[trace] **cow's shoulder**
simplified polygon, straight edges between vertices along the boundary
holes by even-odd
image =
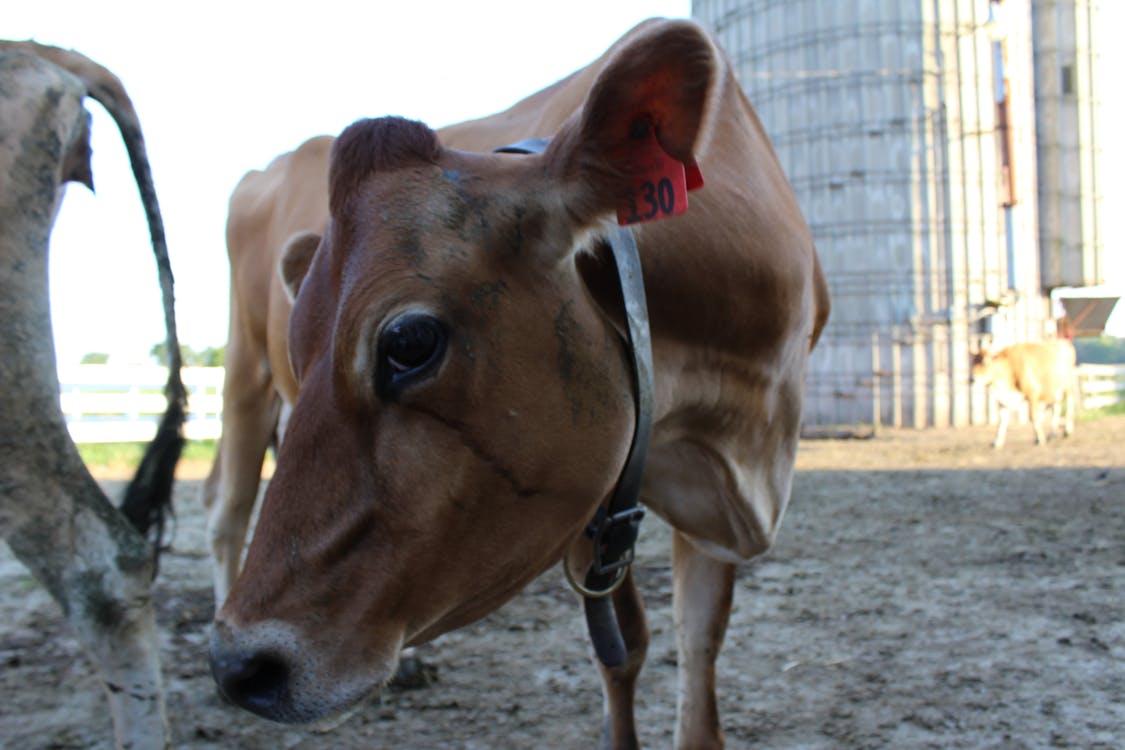
[[[232,212],[244,214],[260,208],[260,204],[273,199],[283,192],[296,189],[300,180],[327,174],[328,159],[334,138],[330,136],[319,136],[307,140],[295,149],[277,156],[263,169],[254,169],[247,172],[240,180],[232,193],[230,203]],[[326,184],[319,184],[321,190],[326,189]]]
[[[259,258],[264,254],[277,258],[290,237],[299,232],[322,231],[328,217],[327,194],[327,178],[329,157],[334,138],[329,136],[319,136],[307,140],[294,150],[278,156],[265,169],[246,172],[231,194],[228,213],[227,234],[228,251],[232,258],[248,254]]]

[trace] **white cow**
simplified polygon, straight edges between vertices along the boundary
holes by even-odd
[[[80,54],[27,42],[0,42],[0,353],[0,531],[14,553],[57,599],[71,628],[97,665],[111,707],[118,748],[160,748],[169,746],[151,591],[155,560],[144,535],[163,516],[183,438],[184,396],[172,307],[172,282],[158,206],[136,114],[118,79]],[[49,237],[66,182],[77,181],[91,187],[88,134],[89,115],[82,106],[87,94],[101,102],[120,125],[147,212],[162,283],[171,363],[167,392],[169,406],[159,432],[126,496],[127,513],[116,511],[86,469],[68,433],[60,407],[48,301],[47,258]]]
[[[1069,340],[1052,341],[1015,344],[994,354],[985,348],[974,356],[972,366],[972,380],[990,386],[1001,407],[999,427],[993,445],[996,449],[1004,446],[1011,411],[1016,410],[1025,399],[1029,405],[1029,416],[1039,445],[1045,444],[1047,438],[1040,417],[1040,405],[1050,406],[1052,415],[1051,424],[1053,430],[1063,423],[1064,435],[1068,436],[1074,431],[1075,348]]]

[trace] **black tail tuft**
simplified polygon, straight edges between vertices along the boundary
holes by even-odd
[[[156,436],[149,445],[133,479],[127,489],[120,509],[133,527],[153,545],[154,565],[153,576],[158,568],[166,517],[174,513],[172,498],[175,470],[185,442],[182,429],[185,418],[184,404],[181,399],[170,399],[168,408],[164,414]]]

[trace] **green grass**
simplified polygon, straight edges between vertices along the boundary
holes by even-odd
[[[89,443],[77,445],[80,455],[85,463],[90,466],[136,465],[140,463],[146,444],[139,443]],[[188,441],[185,445],[181,459],[212,461],[216,449],[217,441],[210,440],[206,441]]]
[[[1118,415],[1125,415],[1125,401],[1120,401],[1112,405],[1096,409],[1083,410],[1078,414],[1083,421],[1098,419],[1104,417]]]

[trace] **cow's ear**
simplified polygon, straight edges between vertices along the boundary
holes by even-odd
[[[688,187],[697,187],[700,179],[694,154],[710,124],[709,111],[716,97],[721,60],[720,54],[701,27],[691,21],[663,21],[644,25],[622,42],[594,83],[578,118],[569,122],[554,139],[546,156],[553,174],[564,185],[564,199],[571,214],[588,225],[616,212],[630,200],[638,179],[643,179],[656,154],[678,160],[686,169]]]
[[[283,250],[278,270],[291,303],[295,300],[301,284],[307,273],[315,252],[320,242],[321,238],[319,234],[311,232],[300,232],[290,237]]]

